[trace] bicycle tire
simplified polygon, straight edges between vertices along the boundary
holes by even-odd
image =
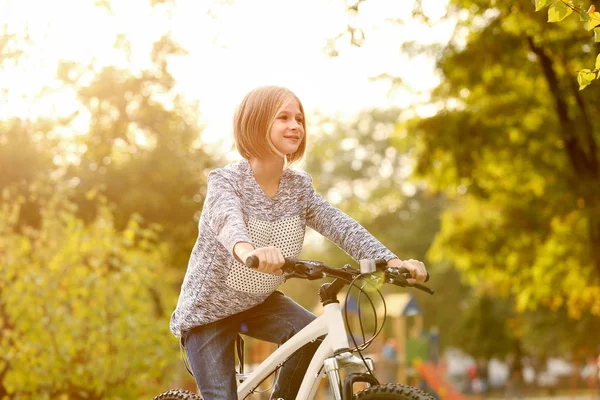
[[[168,391],[167,391],[155,396],[153,400],[202,400],[202,397],[192,392],[187,390],[177,389],[173,389]]]
[[[353,400],[431,400],[435,399],[432,396],[421,390],[415,387],[392,383],[383,384],[369,387],[357,393],[353,396]]]

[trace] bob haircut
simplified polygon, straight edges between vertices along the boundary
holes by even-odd
[[[236,110],[234,117],[234,137],[237,149],[241,156],[246,159],[255,158],[261,159],[273,155],[271,153],[280,154],[273,144],[270,138],[271,127],[280,109],[292,100],[296,100],[303,116],[302,125],[304,132],[303,139],[296,152],[286,155],[285,158],[287,163],[292,163],[302,158],[306,147],[306,129],[303,106],[297,96],[287,88],[276,86],[263,86],[254,89],[246,95]]]

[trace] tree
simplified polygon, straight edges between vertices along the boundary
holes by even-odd
[[[218,155],[209,156],[200,145],[201,126],[198,120],[198,105],[185,99],[174,91],[175,80],[169,69],[170,59],[186,53],[167,35],[163,35],[152,47],[147,68],[134,72],[133,68],[104,65],[99,60],[83,61],[62,61],[57,66],[57,82],[52,90],[75,93],[74,106],[67,117],[54,116],[41,119],[22,120],[15,118],[0,124],[0,150],[3,156],[0,164],[7,173],[0,177],[0,184],[5,185],[15,182],[33,182],[36,178],[45,179],[51,174],[63,175],[77,183],[80,189],[74,200],[79,206],[78,210],[86,220],[94,217],[96,203],[87,201],[85,194],[91,190],[101,191],[115,205],[116,226],[123,227],[133,213],[138,213],[148,220],[163,225],[163,238],[174,243],[173,262],[182,273],[197,233],[196,225],[203,199],[208,170],[215,165]],[[26,38],[6,34],[3,40],[7,65],[16,65],[21,54],[9,50],[21,47],[25,53],[36,50],[26,46]],[[28,203],[24,204],[24,221],[35,225],[37,217],[37,205]],[[116,49],[126,57],[132,46],[123,35],[115,37]],[[71,138],[62,137],[62,132],[79,132]],[[88,123],[87,132],[81,132],[82,120]],[[38,89],[42,98],[47,87]]]
[[[0,210],[0,263],[2,267],[0,301],[0,397],[37,398],[56,398],[66,394],[73,399],[136,398],[155,388],[154,382],[167,372],[165,368],[176,350],[161,311],[163,302],[174,304],[174,292],[153,292],[169,276],[164,273],[167,268],[168,247],[158,241],[158,228],[145,224],[139,216],[133,216],[123,230],[116,229],[112,210],[105,199],[96,197],[98,213],[89,224],[77,217],[76,205],[72,202],[73,190],[68,181],[53,184],[30,184],[26,196],[39,199],[41,220],[38,228],[19,225],[21,207],[27,199],[8,188],[3,189]]]
[[[80,194],[92,189],[101,189],[108,199],[118,206],[116,212],[117,222],[120,226],[135,212],[164,227],[163,238],[176,244],[175,265],[185,266],[197,232],[196,224],[203,197],[207,173],[214,164],[217,156],[211,157],[198,144],[201,132],[195,103],[191,104],[173,91],[175,81],[168,69],[168,59],[183,52],[167,35],[154,44],[151,67],[139,74],[114,67],[104,67],[88,84],[93,65],[62,64],[59,72],[69,86],[75,89],[83,108],[78,112],[89,114],[89,131],[79,139],[84,148],[79,165],[69,165],[69,176],[77,177],[82,184],[78,200],[83,212],[93,215],[94,210],[87,207],[85,197]]]
[[[594,91],[580,92],[568,74],[574,65],[582,64],[589,56],[579,52],[590,40],[580,32],[576,22],[565,20],[561,25],[549,25],[522,2],[496,2],[493,10],[477,0],[452,3],[466,15],[460,23],[469,33],[460,41],[452,41],[440,56],[438,65],[444,80],[432,95],[441,110],[433,117],[416,119],[410,127],[418,139],[416,171],[432,185],[446,192],[454,201],[443,217],[442,228],[431,253],[434,259],[449,258],[464,271],[472,283],[485,281],[491,295],[513,294],[521,311],[540,305],[555,308],[566,305],[573,318],[588,312],[600,315],[600,187],[597,144],[599,128],[597,119],[599,94]]]
[[[600,317],[590,314],[584,314],[578,319],[569,318],[568,310],[564,305],[559,308],[552,310],[544,309],[533,311],[528,311],[518,318],[520,334],[524,350],[529,354],[540,360],[544,360],[550,357],[563,357],[567,355],[574,359],[584,360],[598,351],[598,341],[593,339],[600,337]]]
[[[582,342],[589,341],[589,327],[598,321],[600,298],[600,236],[598,162],[598,91],[581,93],[570,74],[597,60],[590,37],[573,18],[549,26],[541,13],[535,14],[529,1],[480,1],[458,0],[450,2],[445,16],[458,22],[448,45],[424,45],[414,42],[405,43],[402,50],[417,54],[434,54],[442,81],[429,100],[438,110],[433,117],[416,117],[409,125],[410,136],[414,138],[416,171],[431,189],[439,190],[448,197],[441,230],[429,255],[436,263],[444,260],[459,267],[479,297],[468,299],[467,310],[475,311],[486,298],[507,306],[508,319],[497,326],[520,321],[523,345],[529,353],[552,351],[551,344],[536,340],[541,334],[557,337],[544,329],[551,329],[558,334],[577,324],[577,336],[562,335],[561,351],[579,351]],[[412,17],[433,25],[420,1],[416,1]],[[588,13],[587,30],[596,22],[593,6]],[[557,0],[551,13],[562,7]],[[392,83],[398,81],[391,72]],[[513,301],[517,308],[511,312]]]
[[[178,353],[168,327],[168,317],[175,306],[176,294],[196,233],[195,217],[202,203],[206,169],[213,165],[214,158],[207,156],[198,143],[201,128],[197,120],[197,106],[176,95],[167,62],[181,50],[165,35],[153,47],[148,68],[135,72],[125,67],[108,66],[93,62],[61,62],[56,69],[61,82],[54,89],[75,92],[79,101],[67,117],[32,118],[28,120],[14,118],[0,123],[0,187],[10,187],[2,201],[3,215],[11,218],[0,231],[0,262],[4,276],[0,277],[0,344],[3,357],[0,361],[0,397],[7,393],[25,398],[54,398],[66,393],[72,398],[125,398],[146,397],[171,375],[165,367],[175,361]],[[88,129],[72,139],[63,138],[59,133],[76,131],[75,118],[88,120]],[[2,61],[19,54],[3,51],[20,47],[23,39],[13,35],[2,50]],[[127,47],[126,37],[118,42]]]
[[[0,176],[0,187],[4,188],[17,184],[24,187],[29,183],[46,179],[55,166],[53,161],[54,153],[51,149],[56,149],[58,141],[51,136],[51,131],[54,126],[53,122],[48,120],[24,121],[17,118],[0,121],[0,168],[3,172]],[[22,224],[35,225],[39,222],[39,209],[37,204],[28,201],[21,205],[21,220]]]
[[[474,357],[489,360],[495,357],[502,359],[513,350],[515,341],[520,339],[517,330],[520,320],[513,309],[512,303],[506,299],[504,301],[485,295],[467,297],[461,308],[457,331],[461,332],[456,336],[456,345]]]

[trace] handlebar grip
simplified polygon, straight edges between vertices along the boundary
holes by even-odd
[[[246,258],[245,265],[249,268],[255,269],[257,268],[259,264],[259,260],[258,257],[254,256],[250,256]]]
[[[252,255],[252,256],[247,257],[245,264],[248,268],[250,268],[254,269],[258,268],[260,262],[257,256]],[[285,262],[282,268],[282,269],[289,268],[294,268],[294,267],[296,263],[296,259],[294,258],[285,258]]]

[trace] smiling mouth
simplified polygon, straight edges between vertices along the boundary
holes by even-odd
[[[285,136],[283,137],[287,139],[300,140],[300,137],[298,136]]]

